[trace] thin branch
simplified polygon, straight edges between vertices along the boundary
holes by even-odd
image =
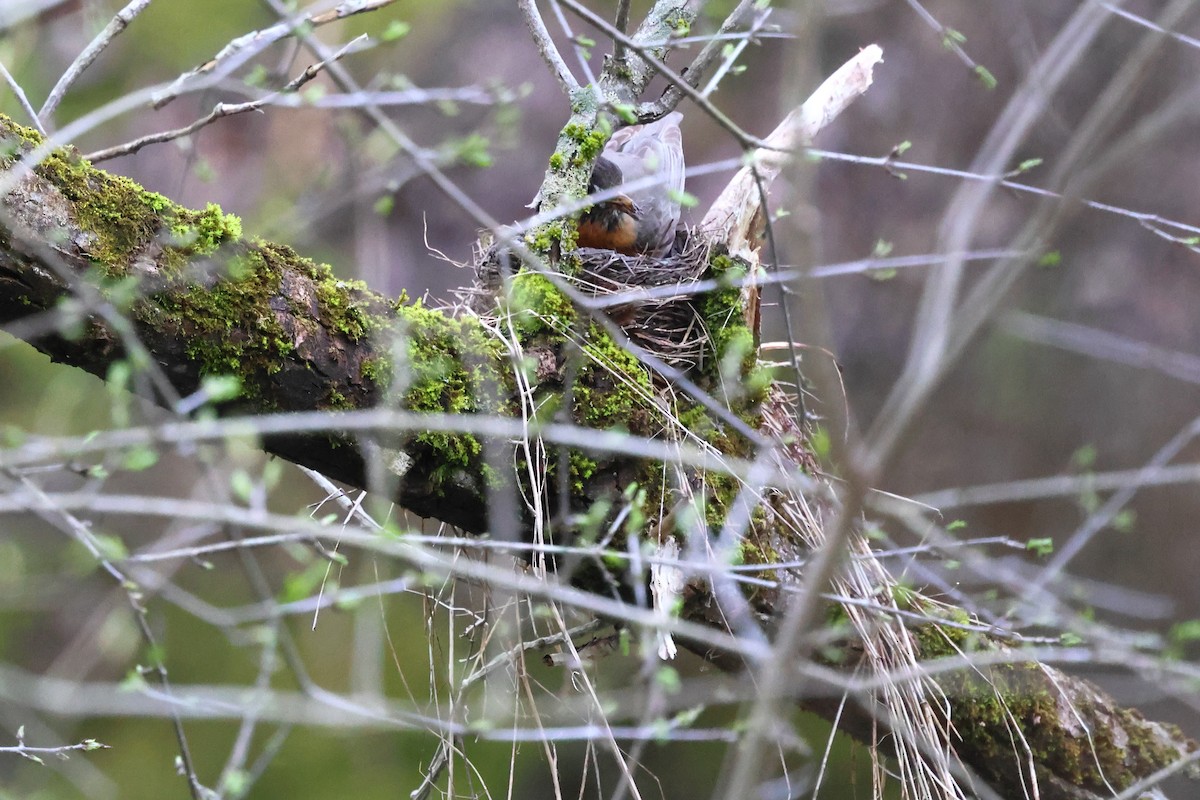
[[[943,45],[957,55],[964,65],[977,74],[979,74],[981,68],[965,51],[961,44],[962,36],[955,31],[945,26],[917,0],[905,0],[908,4],[927,25],[939,34]]]
[[[582,72],[589,86],[593,86],[598,82],[589,60],[590,49],[584,46],[574,32],[569,22],[564,15],[558,2],[551,0],[550,7],[558,24],[566,37],[573,42],[573,51],[579,63]]]
[[[66,93],[73,84],[115,38],[150,4],[151,0],[133,0],[118,12],[109,23],[78,56],[60,78],[49,94],[37,116],[43,124],[48,125],[52,116]]]
[[[755,0],[742,0],[739,4],[725,19],[717,33],[707,39],[704,47],[687,69],[685,81],[693,88],[697,88],[703,76],[714,62],[723,49],[722,42],[738,28],[753,9],[758,8],[760,4]],[[682,94],[682,88],[671,85],[658,102],[654,104],[654,113],[666,113],[677,105]],[[763,20],[771,13],[769,9],[760,9],[758,19]],[[740,47],[744,47],[744,43],[749,40],[748,36],[740,41]],[[707,96],[712,90],[706,89],[701,95]]]
[[[331,61],[322,61],[309,66],[299,75],[279,90],[257,100],[237,104],[219,103],[206,115],[185,126],[144,136],[130,142],[96,151],[84,157],[93,164],[120,156],[134,154],[147,145],[167,142],[187,136],[205,127],[218,119],[257,110],[276,101],[280,96],[294,93],[318,75]],[[367,34],[361,34],[331,56],[332,61],[336,61],[349,52],[360,49],[368,40]]]
[[[863,165],[879,166],[897,174],[913,172],[956,178],[974,182],[990,183],[1009,190],[1042,198],[1061,200],[1067,199],[1064,193],[1013,180],[1009,176],[1021,173],[1017,171],[991,174],[896,160],[891,155],[881,157],[856,155],[812,148],[807,151],[809,155],[819,158]],[[1179,240],[1186,243],[1200,235],[1200,226],[1164,217],[1157,213],[1139,211],[1072,195],[1071,200],[1084,207],[1133,220],[1149,231],[1173,241]],[[1171,228],[1177,233],[1170,233],[1162,228]]]
[[[0,63],[0,73],[13,92],[22,108],[26,113],[34,126],[41,135],[46,136],[46,131],[26,95],[23,89],[6,68],[3,63]]]
[[[93,739],[87,739],[76,744],[53,747],[39,747],[29,746],[24,743],[23,728],[17,732],[18,745],[12,746],[0,746],[0,754],[14,754],[39,763],[44,763],[41,756],[46,755],[66,759],[68,753],[73,751],[88,752],[100,749],[110,749],[109,745],[102,744]]]
[[[686,80],[649,51],[653,48],[643,45],[618,30],[611,24],[575,0],[557,0],[592,25],[636,53],[669,82],[736,138],[745,147],[765,147],[767,144],[745,131],[715,106]],[[654,113],[660,115],[657,108]]]
[[[150,626],[137,584],[129,579],[104,552],[87,524],[56,503],[27,477],[17,476],[14,481],[4,480],[9,493],[20,493],[26,497],[29,509],[79,542],[122,589],[131,608],[137,626],[146,645],[150,666],[142,669],[154,674],[166,698],[172,698],[172,688],[157,637]],[[179,767],[186,780],[193,800],[202,800],[208,791],[201,783],[196,772],[182,720],[178,713],[173,713],[171,717],[179,754]]]
[[[352,16],[377,10],[392,4],[396,0],[347,0],[331,10],[315,14],[292,16],[280,8],[284,21],[264,29],[250,32],[230,42],[219,52],[199,67],[181,75],[154,98],[154,108],[161,108],[179,95],[191,90],[190,84],[195,80],[213,76],[225,77],[259,53],[276,42],[289,37],[296,37],[303,41],[312,41],[308,30]],[[319,57],[329,60],[328,53]]]
[[[714,92],[749,44],[755,41],[757,35],[768,19],[773,9],[767,7],[759,10],[747,31],[735,35],[735,43],[725,53],[719,66],[701,92],[706,97]],[[689,69],[686,77],[698,86],[698,79],[708,67],[708,63],[702,63],[703,53]],[[730,35],[723,32],[725,25],[707,44],[712,45]],[[711,53],[715,54],[717,50],[714,46]]]
[[[751,240],[754,217],[763,210],[756,185],[760,177],[768,186],[779,173],[792,152],[809,144],[813,137],[870,87],[873,80],[873,69],[882,59],[882,50],[876,45],[868,45],[825,80],[800,107],[792,111],[776,128],[767,139],[765,145],[752,155],[752,163],[742,168],[730,181],[706,214],[699,227],[711,240],[727,243],[735,253],[755,248]]]
[[[618,8],[615,17],[614,24],[617,30],[624,34],[628,34],[631,0],[619,0]],[[625,61],[625,45],[618,41],[614,45],[614,59],[619,62]]]
[[[528,29],[540,54],[564,91],[569,94],[573,90],[579,88],[579,84],[560,54],[536,6],[536,0],[519,0],[518,4]]]
[[[962,279],[962,262],[950,261],[929,279],[921,300],[905,366],[870,431],[873,455],[882,467],[896,455],[901,440],[907,435],[925,401],[1002,302],[1014,282],[1033,262],[1032,258],[999,263],[972,288],[961,303],[957,303]],[[1031,77],[1013,97],[975,159],[972,171],[996,174],[1008,163],[1071,69],[1085,53],[1111,15],[1099,6],[1081,5],[1030,73]],[[1050,179],[1050,185],[1067,187],[1065,195],[1085,194],[1100,176],[1092,171],[1070,180],[1073,171],[1084,165],[1112,129],[1125,106],[1132,101],[1165,34],[1154,32],[1147,34],[1089,110]],[[968,247],[997,183],[962,187],[950,203],[938,234],[944,248],[956,251]],[[1017,250],[1035,250],[1060,227],[1072,209],[1063,204],[1042,204],[1015,239]],[[1194,5],[1188,0],[1176,0],[1164,10],[1159,20],[1168,28]]]

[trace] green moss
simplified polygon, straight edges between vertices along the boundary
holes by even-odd
[[[367,296],[371,294],[369,287],[362,281],[338,279],[328,264],[312,265],[318,303],[318,312],[323,324],[356,342],[379,330],[381,323],[378,317],[370,313],[355,300],[356,296]]]
[[[577,312],[570,300],[545,275],[529,272],[521,272],[514,276],[508,297],[508,304],[518,331],[527,336],[531,336],[544,332],[563,332],[577,319]]]
[[[568,457],[571,487],[575,493],[582,493],[584,488],[584,482],[591,478],[599,467],[599,463],[595,460],[587,457],[578,451],[572,450]]]
[[[473,317],[454,318],[425,307],[419,302],[399,308],[398,315],[404,328],[406,382],[401,403],[410,410],[457,414],[502,413],[512,388],[510,377],[495,370],[494,365],[505,363],[505,349]],[[435,483],[454,481],[462,474],[477,469],[487,472],[478,462],[483,448],[476,436],[429,431],[415,435],[414,441],[432,451],[438,467],[432,476]]]
[[[744,321],[744,308],[741,289],[735,284],[746,276],[746,266],[725,254],[714,256],[710,263],[709,276],[718,280],[728,281],[731,285],[706,294],[700,306],[701,312],[709,329],[717,365],[732,348],[743,354],[743,363],[747,371],[753,368],[755,361],[755,344],[753,335]]]
[[[525,234],[525,243],[534,253],[546,260],[552,260],[575,249],[577,241],[577,231],[574,223],[566,224],[562,219],[541,225]],[[564,268],[561,270],[569,274],[570,270]]]
[[[95,169],[73,151],[60,149],[51,152],[35,169],[36,174],[55,185],[71,203],[76,220],[84,231],[95,235],[95,240],[84,245],[87,255],[110,276],[123,275],[135,258],[162,249],[157,259],[166,275],[175,274],[193,259],[213,253],[220,245],[239,240],[242,235],[240,218],[223,213],[219,206],[210,203],[203,211],[191,210],[176,204],[159,194],[147,191],[132,180]]]
[[[44,141],[43,137],[34,129],[20,125],[4,114],[0,114],[0,143],[0,167],[7,168],[13,165],[22,154],[30,151],[42,145]]]
[[[268,245],[236,257],[231,263],[229,275],[220,281],[178,287],[153,297],[154,303],[140,304],[137,313],[144,321],[161,329],[175,328],[186,342],[186,355],[199,363],[203,374],[234,375],[240,379],[245,398],[263,403],[266,394],[263,390],[267,377],[281,369],[282,360],[292,352],[291,338],[280,324],[269,303],[279,290],[280,270],[272,261],[277,255]]]
[[[605,132],[598,130],[585,134],[576,140],[579,146],[574,162],[574,166],[582,166],[593,163],[601,153],[609,137]]]
[[[59,148],[50,152],[34,168],[35,174],[54,185],[69,203],[75,220],[86,235],[81,243],[81,250],[110,277],[122,277],[136,258],[152,257],[169,277],[191,260],[210,254],[222,245],[240,240],[242,236],[241,222],[237,217],[223,213],[218,205],[210,204],[202,211],[188,209],[157,193],[148,191],[130,179],[95,169],[72,148]],[[0,114],[0,126],[7,132],[0,146],[5,166],[11,165],[18,156],[44,144],[37,131],[16,124]]]
[[[586,427],[602,430],[616,428],[652,436],[652,419],[647,398],[653,394],[649,373],[637,358],[622,347],[597,325],[593,324],[589,329],[583,349],[585,358],[578,385],[573,392],[575,420]]]
[[[394,371],[390,360],[383,356],[366,357],[362,362],[360,369],[360,376],[364,381],[377,387],[383,388],[390,385]]]
[[[549,166],[554,171],[560,171],[565,166],[566,160],[561,153],[556,152],[551,155],[549,162]]]

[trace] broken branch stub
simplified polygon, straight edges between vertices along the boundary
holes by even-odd
[[[751,267],[751,273],[745,287],[747,321],[757,333],[759,289],[753,279],[765,219],[763,202],[771,184],[795,152],[810,144],[816,135],[872,85],[874,66],[882,61],[882,48],[872,43],[861,50],[821,84],[805,102],[787,115],[766,140],[768,147],[756,149],[748,156],[746,165],[737,172],[710,208],[699,227],[699,234],[711,244],[725,246],[731,255],[746,260]]]

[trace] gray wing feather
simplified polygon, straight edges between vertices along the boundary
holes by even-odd
[[[639,210],[641,234],[637,246],[652,255],[662,257],[670,251],[681,212],[678,196],[683,189],[685,169],[680,128],[681,113],[674,112],[657,121],[644,125],[626,127],[615,132],[606,146],[604,155],[620,167],[625,181],[630,182],[651,175],[658,179],[656,185],[629,193]]]

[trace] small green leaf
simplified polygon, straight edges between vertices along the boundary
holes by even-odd
[[[1048,252],[1041,257],[1038,262],[1038,267],[1056,267],[1060,265],[1062,259],[1060,251],[1054,250]]]
[[[395,204],[395,197],[390,194],[386,194],[379,197],[374,204],[373,209],[376,214],[382,217],[387,216],[392,212]]]
[[[201,390],[206,394],[210,401],[218,403],[233,400],[240,396],[242,391],[242,381],[237,375],[211,375],[203,378],[201,382]]]
[[[811,439],[811,444],[814,454],[821,460],[828,460],[831,453],[831,441],[827,430],[822,426],[818,426],[813,432]]]
[[[401,20],[392,20],[380,35],[380,40],[384,42],[391,42],[396,41],[406,36],[411,30],[411,24]]]
[[[677,203],[684,208],[692,208],[698,205],[699,201],[697,197],[685,191],[677,190],[672,189],[668,191],[668,196],[670,200]]]
[[[154,465],[158,462],[159,456],[155,450],[149,447],[135,447],[124,454],[122,461],[122,468],[128,471],[135,472],[143,471]]]
[[[664,665],[657,670],[655,674],[655,682],[667,692],[673,694],[678,692],[682,686],[682,682],[677,670],[672,667]]]
[[[230,485],[235,497],[244,502],[248,502],[253,495],[255,486],[254,481],[246,470],[239,468],[233,472],[230,478]]]
[[[120,538],[114,535],[108,534],[93,534],[93,540],[102,557],[110,561],[119,561],[128,558],[129,554],[128,548]]]
[[[1097,449],[1094,445],[1088,444],[1079,448],[1072,454],[1071,459],[1072,465],[1076,470],[1085,471],[1093,469],[1095,465],[1098,453]]]
[[[1030,539],[1026,544],[1026,549],[1037,554],[1038,556],[1045,557],[1054,552],[1054,543],[1051,537]]]
[[[1193,619],[1178,623],[1170,629],[1169,637],[1173,643],[1180,644],[1200,640],[1200,619]]]
[[[962,32],[952,28],[945,28],[943,34],[943,46],[949,48],[963,44],[968,40]]]
[[[1132,531],[1136,522],[1136,512],[1132,509],[1123,509],[1114,516],[1111,524],[1114,529],[1121,533],[1128,533]]]
[[[974,70],[976,75],[988,90],[993,90],[998,86],[998,82],[994,75],[985,67],[981,65],[977,65]]]
[[[617,103],[612,106],[614,112],[627,124],[633,124],[637,122],[636,107],[630,104]]]
[[[1043,163],[1043,159],[1039,158],[1032,158],[1022,161],[1017,168],[1017,172],[1022,173],[1029,171],[1039,166]]]
[[[260,87],[265,85],[269,76],[269,72],[265,66],[261,64],[256,64],[247,74],[242,80],[247,86],[254,87]]]
[[[959,519],[951,522],[945,527],[946,532],[953,532],[967,527],[966,521]]]

